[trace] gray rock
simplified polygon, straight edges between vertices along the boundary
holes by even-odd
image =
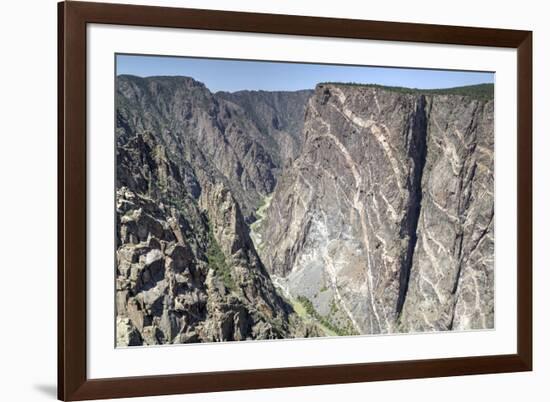
[[[482,103],[449,96],[437,96],[432,100],[428,128],[428,152],[424,177],[421,208],[418,226],[418,235],[403,314],[401,318],[402,330],[409,332],[449,329],[475,329],[494,328],[494,256],[493,143],[493,102]]]
[[[326,84],[318,86],[308,105],[304,130],[306,138],[301,154],[279,179],[259,235],[269,241],[261,244],[260,256],[272,274],[285,277],[290,295],[308,298],[319,312],[333,311],[328,318],[337,327],[345,316],[355,331],[365,334],[456,329],[491,328],[493,324],[493,263],[492,259],[493,103],[456,95],[430,95],[398,93],[380,88]]]
[[[125,155],[119,168],[122,174],[117,192],[118,235],[117,264],[117,318],[121,332],[116,344],[125,346],[252,339],[257,332],[263,337],[280,338],[290,337],[301,324],[296,319],[291,323],[289,317],[290,308],[277,293],[255,250],[240,208],[228,187],[214,177],[203,177],[200,196],[197,200],[176,178],[176,170],[166,170],[162,180],[172,185],[165,193],[162,184],[150,173],[162,171],[161,165],[170,164],[166,153],[153,136],[147,135],[141,139],[135,138],[119,146],[120,153]],[[129,236],[129,223],[134,223],[134,236]],[[268,335],[263,328],[266,322],[271,329]],[[146,170],[141,160],[148,160],[149,164]]]
[[[130,320],[126,318],[121,318],[117,318],[116,335],[116,342],[118,347],[129,346],[137,346],[141,345],[143,341],[138,331],[133,326]]]
[[[295,155],[301,146],[301,126],[303,122],[303,109],[311,91],[269,93],[261,92],[221,93],[213,94],[201,83],[187,77],[153,77],[143,78],[122,75],[117,77],[117,137],[120,144],[126,143],[137,132],[155,132],[164,146],[162,150],[152,147],[144,140],[140,145],[141,154],[147,148],[157,162],[162,162],[156,171],[145,165],[141,167],[146,177],[129,176],[120,171],[118,175],[132,181],[130,187],[145,193],[148,186],[147,174],[153,177],[165,188],[173,187],[172,177],[183,182],[196,199],[206,181],[201,173],[193,170],[198,167],[206,168],[206,176],[217,175],[226,182],[244,211],[246,217],[250,217],[261,197],[271,192],[275,184],[275,176],[282,166],[283,161]],[[176,176],[176,165],[184,167]]]

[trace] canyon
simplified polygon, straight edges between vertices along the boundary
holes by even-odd
[[[458,330],[491,329],[494,325],[493,85],[485,85],[439,90],[422,90],[342,83],[320,83],[312,90],[211,92],[205,85],[189,77],[141,77],[119,75],[116,84],[116,344],[121,347],[143,345]]]

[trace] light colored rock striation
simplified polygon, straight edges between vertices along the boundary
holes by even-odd
[[[493,173],[493,102],[456,95],[428,95],[397,92],[376,87],[326,84],[318,86],[307,107],[304,131],[306,137],[301,154],[279,179],[265,221],[261,224],[260,236],[265,240],[259,254],[271,273],[284,278],[289,294],[308,298],[318,311],[348,332],[364,334],[456,329],[492,328],[493,324],[493,263],[492,259]]]

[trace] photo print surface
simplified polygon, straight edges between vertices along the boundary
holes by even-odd
[[[485,330],[494,329],[494,160],[494,73],[475,72],[118,54],[116,58],[115,118],[116,130],[115,249],[116,347],[212,342],[391,334],[443,331]]]

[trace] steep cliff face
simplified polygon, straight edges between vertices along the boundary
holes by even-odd
[[[116,280],[117,322],[117,346],[256,339],[288,338],[297,334],[308,335],[306,330],[292,313],[292,309],[277,293],[251,242],[241,211],[227,187],[222,183],[203,183],[199,199],[195,199],[186,188],[184,169],[171,161],[164,147],[148,132],[131,137],[122,145],[117,145],[117,190],[116,194],[117,222]]]
[[[260,255],[277,282],[292,296],[308,299],[319,314],[346,333],[380,333],[442,329],[492,328],[492,176],[492,102],[459,95],[418,94],[367,86],[327,84],[318,86],[306,109],[305,140],[301,154],[279,179],[264,219],[256,228]]]
[[[418,236],[401,321],[402,329],[409,331],[492,328],[494,324],[494,257],[493,140],[493,102],[479,102],[453,96],[435,96],[431,102],[428,125],[428,151],[422,189],[422,198],[417,232]]]
[[[289,155],[294,155],[300,147],[299,136],[307,92],[281,92],[268,95],[257,92],[213,95],[203,84],[188,77],[152,77],[144,78],[123,75],[117,77],[117,124],[119,131],[118,140],[123,142],[134,133],[148,131],[154,133],[160,143],[164,146],[174,163],[207,166],[210,175],[217,174],[231,190],[239,204],[247,221],[253,221],[253,213],[262,198],[273,191],[283,160]]]
[[[281,168],[290,163],[299,155],[303,144],[303,130],[305,109],[308,101],[312,94],[313,90],[302,90],[298,91],[240,91],[231,93],[225,92],[219,92],[215,95],[241,106],[248,116],[265,136],[263,143],[266,149],[270,149],[276,165]]]

